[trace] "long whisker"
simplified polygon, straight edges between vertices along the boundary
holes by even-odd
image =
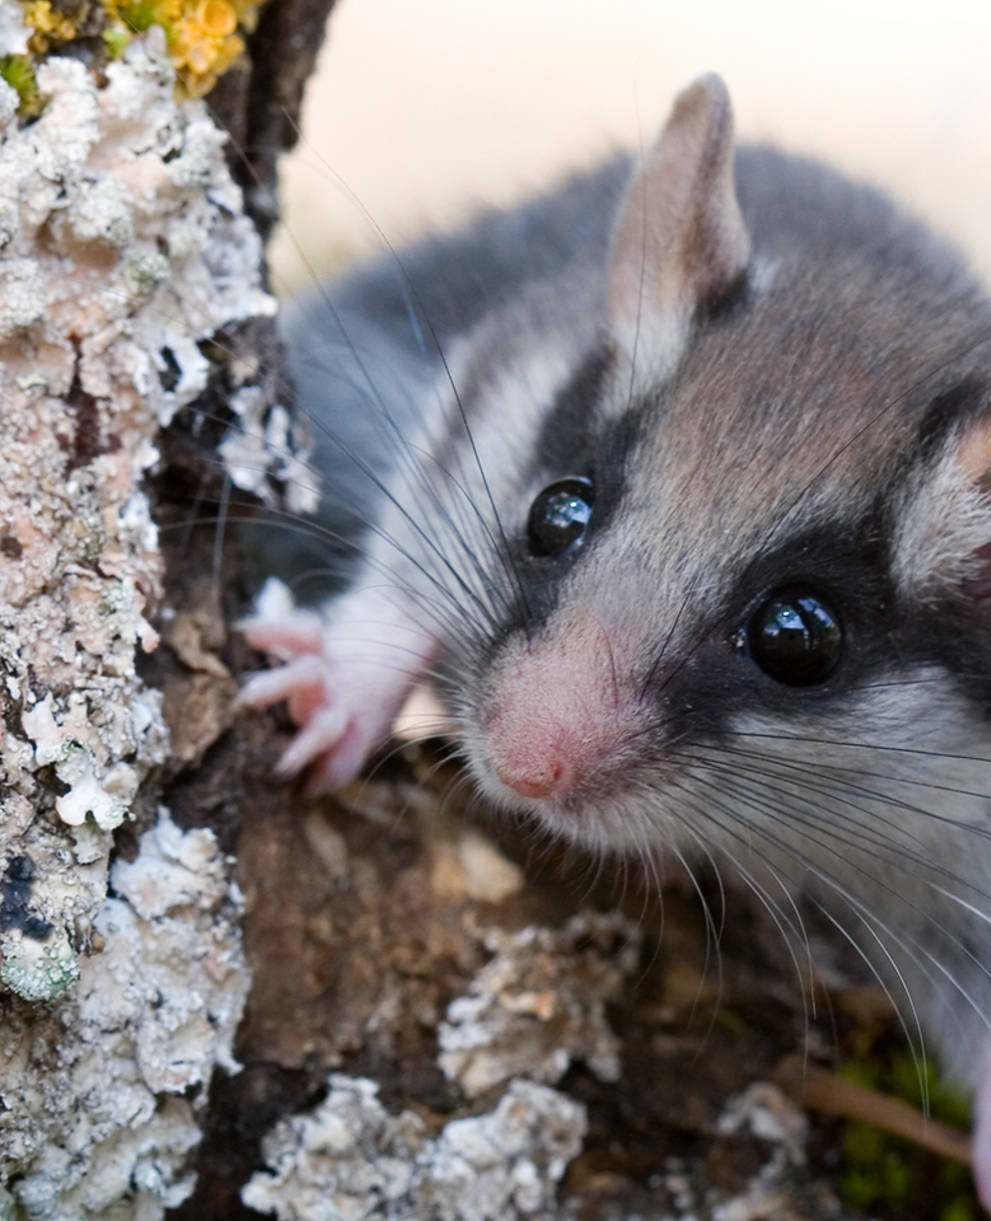
[[[880,823],[888,826],[894,831],[918,841],[919,837],[905,830],[892,820],[853,802],[841,794],[843,786],[832,784],[822,776],[809,772],[815,779],[805,780],[790,775],[783,777],[777,772],[762,766],[748,766],[737,761],[732,764],[715,761],[700,752],[686,756],[690,761],[703,760],[714,770],[733,777],[743,775],[761,780],[764,790],[795,800],[795,795],[789,790],[766,782],[772,779],[786,779],[789,785],[817,796],[826,792],[838,802],[864,815],[868,823],[864,824],[835,808],[829,811],[830,824],[829,833],[836,834],[831,825],[840,822],[850,827],[852,837],[843,841],[857,848],[868,842],[898,864],[903,860],[941,874],[947,879],[967,886],[991,901],[991,892],[986,892],[944,866],[939,865],[921,851],[910,850],[874,830],[872,823]],[[891,799],[888,803],[925,815],[927,811]],[[818,807],[806,797],[800,796],[796,799],[806,808],[816,812]],[[875,793],[874,797],[880,801],[886,801],[885,794]],[[796,817],[797,822],[807,821]]]
[[[532,617],[523,582],[516,567],[500,513],[497,507],[475,440],[464,404],[456,384],[446,355],[429,313],[422,308],[422,299],[402,257],[364,204],[340,175],[327,163],[323,162],[327,170],[357,206],[384,244],[399,273],[410,316],[416,316],[416,308],[420,309],[419,317],[426,327],[452,393],[465,436],[493,518],[501,547],[496,547],[495,552],[512,584],[524,612],[523,621],[527,625]],[[296,129],[297,138],[301,138],[302,134],[292,117],[287,114],[287,119]],[[479,512],[479,521],[488,528]]]
[[[891,1003],[915,1063],[921,1086],[925,1089],[921,1068],[924,1056],[925,1040],[921,1022],[910,989],[902,971],[879,932],[879,928],[917,964],[925,975],[929,973],[918,962],[917,957],[889,927],[867,911],[862,903],[834,879],[815,866],[810,860],[757,822],[743,821],[723,803],[721,807],[733,823],[742,823],[750,834],[766,841],[800,866],[803,872],[812,875],[845,904],[878,949],[886,966],[891,972],[909,1008],[911,1023],[906,1019],[880,968],[848,929],[813,896],[809,899],[851,946],[870,972]],[[744,852],[750,850],[749,841],[715,817],[708,806],[702,813],[704,818],[739,843]],[[745,799],[744,804],[759,804]],[[798,889],[796,879],[791,882]]]
[[[874,927],[881,928],[919,968],[928,979],[933,980],[932,972],[920,961],[919,955],[933,966],[953,987],[985,1024],[990,1023],[975,998],[917,938],[899,934],[886,924],[847,888],[817,866],[805,855],[802,860],[803,868],[868,918]],[[841,864],[845,870],[866,877],[873,888],[881,889],[896,902],[923,918],[946,938],[947,943],[954,946],[978,966],[984,975],[991,979],[991,974],[957,936],[930,914],[922,911],[866,865],[862,853],[859,860],[845,854],[826,840],[831,839],[857,850],[858,845],[852,845],[826,828],[821,828],[818,834],[802,831],[804,840],[819,847]],[[763,820],[752,825],[753,832],[793,858],[799,859],[793,847],[763,824],[764,820],[785,827],[796,819],[791,810],[775,806],[764,798],[762,788],[737,779],[728,781],[723,779],[723,788],[763,816]]]
[[[762,863],[774,879],[792,911],[792,916],[788,916],[751,871],[743,865],[742,854],[727,853],[723,848],[728,864],[734,872],[740,876],[767,912],[782,938],[792,963],[800,989],[806,1028],[808,1028],[810,1013],[810,1003],[806,996],[806,979],[791,941],[794,935],[804,946],[810,982],[814,975],[811,946],[801,915],[789,887],[767,860]],[[691,810],[704,821],[708,815],[700,807],[696,796],[684,783],[677,786],[686,800],[686,809]],[[712,783],[709,799],[715,807],[730,813],[729,807],[721,800],[719,787]],[[705,843],[699,831],[690,825],[687,819],[680,818],[684,829],[696,842]],[[814,994],[811,999],[811,1016],[815,1017]]]

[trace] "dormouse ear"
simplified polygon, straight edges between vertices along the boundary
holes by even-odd
[[[892,573],[900,590],[916,600],[933,604],[947,602],[978,604],[983,620],[991,606],[991,402],[984,410],[967,413],[945,437],[938,451],[927,458],[908,479],[896,504]],[[985,396],[979,386],[964,382],[948,397],[969,397],[973,405]]]
[[[612,242],[608,270],[608,308],[614,337],[630,349],[638,336],[639,357],[651,352],[651,360],[669,368],[680,354],[694,313],[728,293],[747,269],[751,245],[735,193],[733,165],[733,119],[729,96],[721,77],[706,74],[680,93],[659,139],[633,175]]]

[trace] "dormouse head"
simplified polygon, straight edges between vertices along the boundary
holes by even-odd
[[[490,626],[455,646],[452,698],[476,782],[498,804],[532,812],[559,831],[604,846],[749,844],[782,867],[806,860],[809,832],[825,815],[861,828],[871,821],[850,791],[869,746],[886,751],[884,773],[911,785],[939,770],[943,755],[968,754],[991,687],[991,306],[953,254],[879,194],[813,163],[761,148],[735,151],[730,101],[721,80],[707,75],[682,92],[659,139],[630,177],[604,256],[583,272],[582,294],[551,284],[533,291],[529,332],[507,319],[504,342],[479,346],[513,352],[516,372],[475,373],[489,400],[479,411],[476,438],[493,508],[477,588]],[[829,800],[812,801],[808,768],[839,768]]]

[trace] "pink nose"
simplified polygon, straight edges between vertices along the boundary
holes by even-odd
[[[571,785],[572,769],[565,758],[551,752],[543,754],[525,754],[523,758],[503,758],[496,766],[497,775],[503,784],[525,797],[539,799],[567,792]]]
[[[623,653],[596,618],[578,611],[542,640],[523,642],[504,656],[494,672],[485,731],[489,766],[506,788],[526,798],[538,800],[574,796],[597,783],[618,746],[630,732],[629,712],[619,704],[616,661]]]
[[[571,791],[580,783],[583,760],[582,742],[587,736],[574,725],[550,715],[538,699],[519,701],[497,712],[488,725],[490,757],[493,769],[503,785],[524,797],[540,799],[563,795]]]

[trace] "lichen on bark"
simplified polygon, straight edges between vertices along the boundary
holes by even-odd
[[[158,1216],[192,1189],[187,1153],[200,1137],[196,1113],[215,1065],[235,1069],[231,1048],[247,985],[231,866],[212,839],[191,844],[159,813],[156,840],[140,840],[138,862],[148,859],[163,891],[159,908],[143,906],[121,860],[116,895],[107,896],[114,831],[131,818],[142,782],[171,756],[161,694],[141,679],[138,658],[159,646],[151,616],[162,613],[162,556],[145,481],[160,460],[158,433],[203,392],[213,369],[205,343],[225,327],[275,312],[262,283],[262,246],[224,159],[225,136],[200,102],[177,101],[173,70],[161,32],[152,30],[99,70],[76,56],[41,59],[33,72],[43,103],[36,118],[25,118],[15,91],[0,79],[0,701],[5,735],[0,763],[0,972],[4,1034],[0,1080],[0,1179],[26,1217]],[[211,883],[170,892],[182,872],[200,882],[205,869]],[[159,987],[148,989],[161,958]]]

